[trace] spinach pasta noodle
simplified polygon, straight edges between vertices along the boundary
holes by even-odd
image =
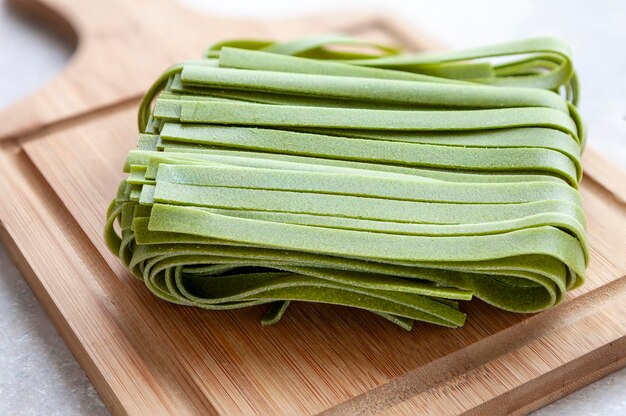
[[[277,323],[292,301],[320,302],[366,309],[409,330],[415,320],[451,327],[462,326],[466,318],[459,303],[475,297],[504,310],[529,313],[544,310],[562,301],[565,292],[582,284],[588,259],[585,224],[578,187],[582,174],[580,156],[587,135],[577,110],[578,84],[567,46],[553,38],[535,38],[461,51],[406,54],[396,49],[339,36],[323,36],[282,43],[253,40],[224,41],[209,48],[201,60],[180,63],[165,71],[148,91],[139,108],[139,139],[137,148],[129,152],[124,168],[127,174],[108,210],[105,237],[112,252],[157,296],[171,302],[211,309],[226,309],[268,304],[262,324]]]

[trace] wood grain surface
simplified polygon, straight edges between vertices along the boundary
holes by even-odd
[[[40,91],[0,113],[0,216],[3,238],[23,273],[113,414],[430,414],[522,414],[546,404],[626,364],[626,176],[589,148],[584,157],[586,176],[582,184],[591,255],[587,284],[568,295],[565,303],[537,315],[521,315],[499,311],[477,300],[462,306],[469,316],[466,326],[456,331],[418,323],[410,333],[366,312],[328,305],[294,304],[281,323],[271,328],[258,325],[265,307],[217,312],[178,306],[159,301],[108,252],[101,237],[106,205],[116,191],[126,153],[136,145],[135,111],[141,93],[158,73],[175,61],[197,57],[211,41],[231,37],[289,38],[317,32],[340,31],[423,50],[435,44],[394,18],[376,13],[343,11],[331,15],[267,22],[215,18],[193,13],[170,1],[122,1],[20,0],[16,4],[43,17],[64,17],[79,46],[66,71]],[[157,23],[168,21],[166,30]]]

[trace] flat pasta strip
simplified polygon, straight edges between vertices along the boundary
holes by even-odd
[[[175,64],[153,83],[139,106],[139,145],[129,153],[124,168],[127,174],[108,210],[104,237],[110,249],[157,296],[169,302],[216,310],[268,305],[262,325],[276,324],[294,302],[328,303],[368,310],[410,331],[415,320],[455,328],[466,322],[461,303],[475,296],[500,309],[526,313],[541,311],[561,302],[566,291],[582,284],[589,255],[581,197],[577,189],[582,176],[580,157],[587,136],[576,106],[578,86],[569,51],[562,42],[547,37],[460,51],[406,55],[394,48],[339,36],[321,36],[280,43],[262,40],[229,40],[209,47],[203,59]]]

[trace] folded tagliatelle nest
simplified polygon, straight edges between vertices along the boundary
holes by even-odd
[[[139,110],[139,144],[129,153],[123,170],[128,173],[108,211],[105,235],[110,249],[155,295],[168,301],[210,309],[228,309],[270,303],[262,323],[277,323],[292,301],[322,302],[367,309],[409,330],[414,320],[456,328],[466,321],[458,302],[476,297],[508,312],[537,312],[557,304],[566,291],[583,283],[588,254],[578,185],[581,177],[580,153],[586,137],[577,109],[577,83],[567,46],[552,38],[531,39],[455,52],[404,54],[395,49],[342,37],[316,37],[284,43],[257,41],[229,41],[210,47],[204,59],[177,64],[166,71],[146,94]],[[339,45],[368,46],[368,53],[335,48]]]

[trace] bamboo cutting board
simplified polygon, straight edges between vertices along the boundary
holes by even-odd
[[[409,333],[367,312],[325,305],[295,304],[278,326],[260,327],[263,307],[217,312],[172,305],[154,298],[107,250],[101,236],[106,205],[115,192],[125,155],[136,143],[135,110],[142,92],[164,68],[177,61],[196,57],[214,40],[236,37],[288,38],[316,32],[340,31],[423,50],[434,45],[394,19],[380,14],[346,12],[325,16],[267,22],[209,17],[191,12],[170,1],[129,1],[19,0],[15,4],[55,23],[79,45],[65,72],[40,91],[0,112],[0,216],[3,239],[24,275],[112,412],[116,414],[385,414],[524,414],[626,365],[626,177],[589,148],[584,156],[585,178],[582,185],[592,257],[586,285],[569,294],[565,303],[535,316],[502,312],[476,300],[462,306],[469,315],[465,328],[453,330],[418,323]],[[158,24],[167,18],[167,28]]]

